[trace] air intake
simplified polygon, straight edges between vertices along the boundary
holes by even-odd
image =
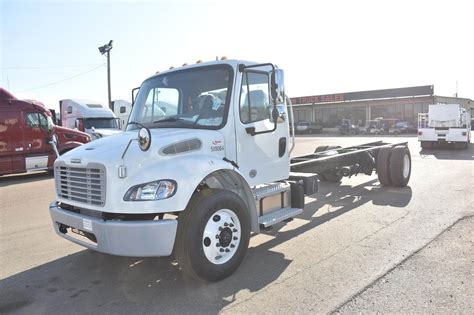
[[[179,142],[166,146],[161,149],[161,154],[164,155],[174,155],[183,153],[193,151],[199,150],[201,148],[202,144],[201,140],[200,140],[196,138],[195,139],[191,139]]]

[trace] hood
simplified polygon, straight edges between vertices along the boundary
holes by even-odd
[[[92,132],[91,130],[91,133],[95,133],[94,132],[102,137],[105,137],[118,134],[121,133],[123,133],[123,131],[119,129],[115,129],[109,128],[111,129],[105,128],[97,128],[93,129],[96,131]]]
[[[54,128],[55,132],[60,134],[67,133],[76,135],[86,137],[90,136],[87,133],[80,131],[76,129],[67,128],[62,126],[55,125]]]
[[[209,130],[185,129],[170,129],[161,128],[157,129],[151,129],[151,147],[145,152],[141,151],[136,140],[132,141],[125,155],[124,160],[126,164],[133,161],[142,165],[155,161],[159,158],[168,159],[181,155],[199,152],[205,154],[217,155],[221,157],[225,156],[224,138],[219,131]],[[71,160],[80,161],[81,165],[93,162],[101,163],[107,166],[117,166],[121,164],[121,157],[131,139],[137,139],[138,130],[132,131],[120,132],[112,137],[104,137],[83,145],[59,158],[69,164]]]

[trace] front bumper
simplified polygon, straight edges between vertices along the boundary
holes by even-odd
[[[62,209],[56,201],[50,204],[49,209],[55,231],[60,236],[75,243],[96,251],[113,255],[135,257],[146,257],[169,256],[173,249],[177,227],[177,220],[168,219],[153,221],[107,221],[100,219],[75,213]],[[76,234],[71,232],[69,228],[73,228],[88,234],[92,234],[95,238],[97,242],[87,242],[75,236]],[[68,233],[63,233],[65,228],[67,228]]]

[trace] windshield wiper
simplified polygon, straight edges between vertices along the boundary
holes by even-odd
[[[172,117],[168,117],[168,118],[161,119],[153,122],[155,125],[155,123],[168,122],[187,121],[185,119],[181,118]]]

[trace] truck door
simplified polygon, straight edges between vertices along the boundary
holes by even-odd
[[[21,113],[18,109],[12,111],[10,107],[7,111],[0,111],[0,174],[6,174],[20,172],[24,172],[24,159],[23,152],[24,148],[23,143],[23,135],[21,126],[22,122]]]
[[[255,128],[256,132],[272,130],[274,127],[274,123],[271,117],[273,107],[270,95],[270,73],[265,71],[260,71],[247,69],[242,73],[241,80],[241,84],[236,84],[240,90],[239,105],[235,113],[237,161],[240,170],[251,186],[288,178],[289,174],[288,133],[288,122],[282,123],[278,123],[276,131],[253,135],[249,134],[250,128]]]
[[[50,142],[50,123],[42,112],[24,112],[24,126],[23,131],[24,147],[24,151],[26,154],[25,162],[26,166],[26,170],[39,169],[46,168],[48,165],[48,158],[52,151],[52,148]]]

